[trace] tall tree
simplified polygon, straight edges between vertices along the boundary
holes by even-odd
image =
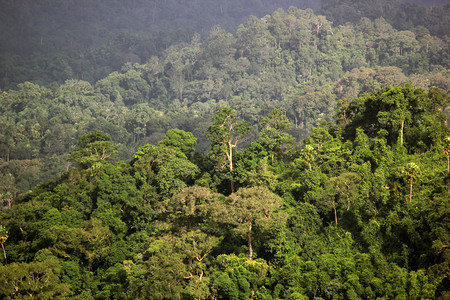
[[[250,123],[247,121],[239,122],[233,109],[226,107],[222,107],[213,117],[213,123],[207,130],[206,136],[211,140],[211,148],[209,155],[216,165],[217,170],[221,171],[226,170],[229,172],[232,193],[235,191],[232,171],[233,173],[233,156],[234,150],[237,146],[240,140],[251,131]]]
[[[197,140],[191,132],[186,132],[182,130],[178,129],[171,129],[166,132],[164,139],[157,144],[163,146],[168,146],[179,149],[182,152],[189,158],[194,150],[197,143]]]
[[[242,188],[237,192],[230,195],[226,200],[227,211],[229,220],[230,221],[238,226],[237,231],[241,233],[246,233],[247,237],[249,252],[249,259],[253,260],[253,249],[252,234],[256,228],[263,230],[269,230],[282,222],[281,217],[283,215],[276,212],[282,205],[282,200],[276,195],[271,192],[266,188],[262,187],[253,187],[251,188]]]
[[[85,168],[93,167],[96,163],[100,163],[106,161],[114,161],[117,150],[117,146],[111,140],[110,135],[99,130],[95,130],[80,137],[78,143],[78,148],[69,155],[69,160],[73,161],[79,164],[80,167]]]
[[[135,171],[135,177],[143,184],[143,188],[152,190],[156,186],[158,193],[164,197],[170,197],[180,191],[187,186],[187,182],[199,173],[199,169],[196,165],[189,161],[184,153],[180,149],[160,144],[157,146],[149,145],[145,145],[139,148],[131,162],[132,166]]]
[[[413,184],[416,179],[418,178],[420,170],[420,168],[416,163],[410,162],[412,163],[409,163],[404,167],[403,172],[407,178],[410,189],[409,190],[409,202],[412,203],[413,188]]]
[[[413,90],[411,85],[407,85],[403,89],[398,86],[392,88],[380,94],[379,98],[380,102],[380,110],[377,115],[378,119],[381,124],[391,125],[393,127],[399,127],[400,135],[400,147],[403,147],[404,139],[404,129],[406,120],[411,117],[411,113],[409,110],[409,103],[408,94],[409,90]]]
[[[259,139],[259,143],[265,147],[271,152],[272,164],[274,161],[274,155],[282,153],[283,147],[289,148],[289,147],[293,148],[294,144],[294,138],[290,135],[288,133],[284,132],[292,127],[292,124],[289,120],[283,113],[280,109],[274,109],[268,116],[261,121],[261,125],[265,127],[261,130]]]
[[[5,264],[7,264],[7,259],[6,252],[4,244],[8,238],[8,232],[4,226],[2,225],[0,225],[0,242],[2,246],[3,252],[4,254]]]
[[[445,154],[447,158],[447,171],[449,174],[450,170],[450,136],[445,138],[445,142],[443,152],[444,156]]]

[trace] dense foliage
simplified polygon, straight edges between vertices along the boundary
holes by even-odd
[[[218,24],[232,32],[251,15],[263,16],[281,7],[287,8],[292,5],[304,8],[314,5],[316,1],[308,0],[262,0],[250,1],[230,0],[220,3],[210,0],[180,1],[176,0],[134,0],[122,1],[100,0],[26,0],[16,1],[0,0],[0,41],[0,88],[14,88],[19,82],[30,81],[42,85],[48,85],[54,82],[63,83],[68,79],[79,79],[93,83],[114,71],[118,71],[124,63],[146,62],[152,55],[160,55],[164,49],[175,43],[189,42],[195,31],[206,35],[211,27]]]
[[[69,167],[65,157],[75,146],[78,138],[89,131],[98,129],[107,132],[117,144],[120,158],[129,159],[139,146],[159,141],[170,128],[177,128],[191,132],[199,139],[198,150],[203,152],[209,149],[205,134],[213,114],[219,107],[226,106],[236,109],[236,115],[258,127],[262,117],[279,107],[294,125],[289,132],[298,141],[306,136],[315,125],[333,120],[337,99],[356,98],[361,92],[369,92],[384,86],[412,82],[414,86],[426,88],[437,86],[445,91],[449,89],[448,68],[449,43],[430,34],[423,28],[412,31],[397,31],[382,18],[372,21],[366,18],[354,25],[333,26],[324,16],[315,15],[312,10],[291,8],[287,11],[279,10],[261,19],[252,17],[233,35],[218,27],[212,29],[206,41],[196,34],[190,42],[169,47],[161,57],[153,56],[144,64],[125,64],[119,72],[114,72],[93,84],[86,81],[71,79],[60,85],[42,86],[28,82],[20,83],[16,89],[0,92],[0,174],[0,194],[10,193],[7,197],[15,197],[18,193],[28,191],[38,182],[51,178]],[[244,145],[257,136],[255,130],[241,141]]]
[[[291,5],[302,9],[311,8],[317,13],[325,16],[337,26],[350,22],[357,24],[363,16],[373,21],[381,17],[398,30],[417,30],[423,33],[427,32],[444,40],[448,38],[450,6],[446,0],[379,0],[375,1],[319,0],[229,0],[220,2],[209,0],[182,1],[174,0],[131,0],[127,1],[95,0],[24,0],[18,1],[0,0],[0,89],[15,88],[17,84],[27,81],[47,86],[54,82],[62,84],[65,80],[72,79],[85,80],[92,84],[114,71],[118,71],[124,63],[144,63],[153,55],[160,55],[164,49],[177,42],[189,42],[195,32],[201,33],[202,37],[207,37],[210,28],[215,25],[219,25],[227,31],[235,33],[239,25],[245,22],[249,15],[254,15],[260,18],[280,8],[287,10]]]
[[[145,145],[139,148],[129,163],[116,160],[117,147],[108,134],[100,131],[92,131],[80,137],[69,157],[76,167],[20,196],[10,208],[4,207],[0,215],[0,234],[3,251],[0,270],[0,295],[7,298],[34,296],[45,299],[64,297],[87,299],[119,298],[124,299],[280,299],[343,299],[448,298],[449,238],[449,205],[450,173],[448,167],[450,139],[443,108],[450,103],[449,97],[436,88],[426,90],[408,85],[387,87],[341,103],[335,124],[327,123],[315,128],[299,147],[292,143],[293,137],[286,132],[292,125],[280,109],[276,109],[260,122],[263,126],[258,138],[239,150],[235,146],[238,139],[249,133],[249,123],[239,120],[235,110],[225,107],[217,110],[207,131],[212,148],[205,156],[194,152],[196,140],[192,133],[177,129],[170,129],[157,145]]]
[[[449,3],[440,7],[421,7],[408,1],[387,0],[373,1],[322,0],[315,11],[289,7],[291,1],[191,1],[187,10],[185,1],[76,1],[1,1],[0,26],[6,29],[0,35],[0,237],[0,298],[87,299],[444,299],[450,297],[449,241],[450,149],[449,114]],[[191,17],[196,8],[200,6],[207,17]],[[251,7],[258,12],[239,27]]]

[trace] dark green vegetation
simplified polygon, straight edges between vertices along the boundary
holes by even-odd
[[[76,145],[77,138],[88,132],[97,129],[107,132],[118,145],[119,158],[126,160],[142,145],[159,141],[170,128],[178,128],[191,132],[199,139],[198,150],[204,153],[209,146],[205,134],[213,115],[219,107],[228,106],[236,110],[237,115],[259,129],[261,119],[275,108],[280,108],[294,126],[288,131],[297,141],[307,136],[311,129],[324,121],[333,121],[338,98],[353,99],[363,92],[369,92],[388,85],[403,84],[409,81],[416,87],[437,86],[445,91],[449,89],[448,68],[450,43],[431,35],[424,27],[411,31],[397,31],[383,19],[371,20],[364,18],[356,25],[333,26],[325,17],[316,15],[310,10],[291,8],[287,12],[280,10],[262,19],[252,17],[233,35],[218,27],[213,27],[206,41],[196,34],[189,43],[177,44],[166,49],[160,57],[153,56],[144,64],[128,64],[93,84],[86,81],[71,79],[60,85],[54,84],[47,87],[27,82],[19,84],[16,89],[0,91],[0,173],[0,194],[10,193],[9,197],[28,191],[37,183],[53,177],[70,167],[65,157]],[[241,141],[244,145],[257,137],[257,129]]]
[[[185,1],[145,1],[83,1],[22,1],[23,5],[1,0],[0,20],[3,30],[0,43],[0,243],[0,298],[159,299],[394,299],[449,298],[450,134],[447,126],[449,111],[449,6],[426,8],[393,0],[373,1],[322,1],[317,14],[310,9],[282,8],[262,18],[251,17],[238,28],[235,22],[251,5],[263,15],[278,1],[230,1],[221,5],[214,2],[217,14],[202,0],[189,2],[192,7],[201,6],[208,16],[203,24],[220,23],[208,32],[201,28],[200,16],[182,30],[175,29],[185,16],[176,7]],[[125,7],[134,22],[115,18]],[[10,19],[22,20],[21,27],[6,27]],[[144,23],[138,14],[154,16]],[[170,33],[157,30],[171,27]],[[27,41],[29,49],[18,41]],[[40,35],[29,33],[34,28]]]
[[[80,79],[93,83],[114,71],[118,71],[125,62],[145,62],[153,55],[160,55],[164,49],[175,43],[189,42],[195,31],[206,35],[211,27],[218,24],[232,32],[251,15],[263,16],[274,11],[279,7],[287,8],[292,5],[303,8],[313,1],[285,0],[254,0],[250,1],[228,0],[221,3],[210,0],[181,1],[177,0],[63,0],[22,0],[18,1],[0,0],[0,84],[0,88],[13,88],[16,84],[26,81],[47,85],[53,82],[63,83],[68,79]]]
[[[81,136],[68,158],[76,167],[18,197],[11,208],[3,210],[0,216],[0,239],[3,249],[0,271],[0,296],[13,298],[33,296],[42,299],[69,297],[84,299],[249,299],[312,299],[415,299],[448,297],[449,237],[450,212],[449,203],[450,173],[448,166],[450,139],[443,109],[450,103],[450,99],[436,87],[427,91],[407,85],[380,89],[351,100],[341,101],[335,124],[327,123],[315,128],[298,149],[287,131],[292,125],[280,109],[275,109],[260,122],[259,137],[237,151],[239,143],[251,130],[250,123],[239,119],[235,110],[224,106],[216,112],[206,132],[212,146],[205,156],[194,151],[197,141],[193,134],[173,128],[155,145],[146,145],[139,148],[129,163],[116,160],[117,146],[105,132],[93,131]]]
[[[18,83],[29,81],[42,85],[48,85],[53,82],[62,83],[69,79],[85,80],[92,84],[114,71],[118,71],[125,62],[144,63],[153,55],[160,55],[164,49],[175,43],[182,42],[189,42],[195,32],[201,33],[202,37],[207,37],[210,28],[215,25],[219,25],[227,31],[235,33],[239,25],[245,22],[249,15],[254,15],[260,18],[275,11],[279,7],[287,10],[291,5],[302,9],[313,8],[319,15],[324,15],[337,26],[349,22],[358,23],[361,17],[366,17],[373,21],[378,18],[382,17],[397,30],[417,30],[424,34],[428,31],[433,36],[444,38],[448,35],[450,8],[448,1],[438,0],[376,0],[337,0],[230,0],[224,1],[200,0],[130,0],[126,1],[112,0],[0,0],[0,73],[0,88],[4,89],[15,88]],[[442,7],[429,7],[432,3]]]

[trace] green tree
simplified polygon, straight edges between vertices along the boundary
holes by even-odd
[[[180,191],[187,186],[187,182],[191,180],[199,173],[199,169],[196,165],[189,161],[185,154],[180,149],[162,145],[157,146],[147,145],[140,147],[132,159],[131,164],[134,171],[134,175],[140,184],[142,184],[141,189],[152,189],[152,187],[156,187],[159,194],[164,197],[170,197]]]
[[[85,168],[89,168],[94,166],[102,162],[110,162],[115,160],[115,156],[117,152],[117,147],[111,140],[110,135],[101,131],[97,130],[86,134],[80,137],[78,141],[78,148],[72,152],[69,156],[69,160],[73,161],[79,164],[80,167]]]
[[[21,298],[28,298],[35,297],[43,299],[65,298],[72,294],[68,284],[61,283],[58,277],[60,271],[58,263],[55,259],[48,259],[41,262],[19,263],[13,263],[0,267],[0,294],[2,297]]]
[[[165,51],[165,58],[166,72],[168,73],[170,81],[170,86],[177,97],[179,101],[183,101],[183,94],[186,83],[185,73],[186,71],[186,62],[182,55],[182,52],[178,50],[175,46],[172,46]]]
[[[294,138],[290,135],[284,131],[288,130],[292,128],[292,124],[289,120],[283,113],[280,109],[274,109],[267,117],[262,119],[261,125],[266,127],[261,130],[260,135],[258,142],[272,152],[272,164],[274,161],[274,155],[276,154],[281,155],[283,148],[292,149],[294,146]]]
[[[315,159],[315,150],[313,146],[309,144],[305,145],[301,152],[301,153],[309,167],[309,170],[312,170],[312,163]]]
[[[380,94],[380,109],[377,115],[378,119],[381,124],[388,124],[394,127],[400,127],[400,147],[403,147],[404,139],[404,129],[406,121],[411,118],[411,113],[409,109],[409,104],[408,93],[412,90],[412,86],[408,85],[403,88],[397,86],[390,89]]]
[[[264,285],[266,280],[269,279],[269,273],[271,270],[267,262],[260,258],[253,260],[243,257],[239,257],[234,254],[226,255],[227,254],[222,254],[217,257],[217,266],[212,275],[213,279],[213,290],[219,299],[234,299],[261,298],[270,297],[269,294]]]
[[[338,223],[337,205],[340,202],[344,202],[344,206],[346,206],[346,210],[349,211],[352,203],[359,198],[358,188],[358,184],[360,180],[359,176],[355,173],[351,172],[347,172],[345,173],[341,173],[338,177],[334,177],[329,180],[327,184],[329,188],[327,191],[333,199],[332,204],[334,214],[335,224],[337,227]]]
[[[227,170],[230,176],[231,192],[234,192],[234,181],[232,173],[234,165],[233,156],[236,147],[241,139],[252,130],[248,121],[243,122],[239,122],[233,109],[227,107],[223,107],[213,116],[212,125],[207,130],[206,136],[211,140],[211,150],[208,152],[211,159],[215,164],[218,171]]]
[[[415,163],[411,162],[406,165],[402,171],[402,173],[404,173],[407,178],[409,186],[409,202],[412,203],[413,188],[413,184],[415,180],[419,177],[420,173],[420,167]]]
[[[253,251],[252,234],[255,229],[264,230],[268,231],[277,225],[275,224],[282,225],[284,216],[278,212],[282,205],[282,201],[279,197],[263,187],[254,187],[250,188],[242,188],[237,192],[230,195],[225,201],[228,220],[237,226],[236,230],[241,233],[246,233],[248,243],[249,255],[249,259],[253,260]]]
[[[410,139],[406,142],[407,150],[417,151],[421,151],[425,146],[441,142],[445,136],[445,118],[442,114],[442,107],[447,100],[445,96],[431,88],[428,94],[421,88],[414,89],[409,83],[403,87],[397,86],[380,89],[372,93],[366,93],[348,103],[349,104],[341,108],[340,118],[345,118],[341,115],[344,111],[348,124],[345,128],[345,136],[353,138],[355,135],[358,127],[361,127],[370,138],[374,138],[382,132],[386,133],[386,140],[390,146],[397,144],[402,148],[405,144],[405,137]]]
[[[449,174],[450,170],[450,136],[445,138],[444,143],[443,154],[446,155],[447,159],[447,171]]]
[[[4,226],[2,225],[0,225],[0,242],[2,246],[3,252],[4,254],[5,264],[7,264],[7,259],[6,252],[4,244],[7,240],[9,236],[8,237],[8,232]]]
[[[133,268],[135,272],[142,272],[145,276],[139,281],[132,283],[130,290],[135,292],[131,296],[134,298],[181,299],[185,285],[185,277],[189,274],[186,269],[188,267],[183,263],[186,256],[183,252],[177,251],[173,237],[168,235],[157,239],[152,239],[149,247],[145,251],[145,255],[149,258],[143,261],[144,269],[142,269],[137,266]],[[137,287],[132,285],[138,285]]]
[[[197,143],[197,140],[192,133],[188,132],[178,129],[171,129],[166,132],[164,139],[159,142],[158,145],[168,146],[179,149],[182,152],[189,158],[194,150]]]

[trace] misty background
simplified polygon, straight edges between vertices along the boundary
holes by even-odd
[[[387,0],[375,2],[366,1],[258,0],[243,1],[239,0],[218,1],[202,0],[189,1],[163,0],[117,0],[113,1],[101,0],[69,0],[65,1],[47,0],[22,0],[18,1],[0,0],[0,89],[14,88],[19,82],[30,81],[46,85],[54,82],[61,83],[72,78],[86,80],[92,83],[121,68],[126,62],[135,63],[145,63],[152,55],[158,55],[169,46],[181,42],[189,42],[195,33],[200,33],[203,37],[207,36],[211,28],[216,25],[234,34],[240,24],[244,24],[250,15],[260,18],[280,8],[287,10],[291,5],[301,9],[312,8],[316,14],[325,15],[335,26],[349,21],[355,23],[363,16],[373,20],[382,16],[397,30],[403,30],[416,26],[424,26],[434,35],[441,37],[447,34],[450,27],[448,8],[450,2],[441,0],[425,1],[413,1]],[[84,70],[92,68],[88,73]]]

